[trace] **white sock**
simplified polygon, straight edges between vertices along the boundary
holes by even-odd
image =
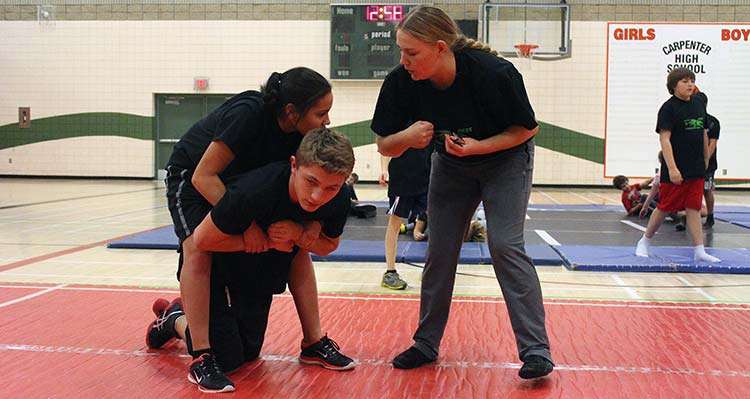
[[[704,245],[699,245],[694,247],[694,260],[697,261],[709,262],[714,263],[720,262],[722,261],[718,258],[708,254],[705,250]]]
[[[649,253],[650,239],[648,238],[644,235],[638,242],[637,244],[636,251],[636,256],[643,257],[649,257]]]

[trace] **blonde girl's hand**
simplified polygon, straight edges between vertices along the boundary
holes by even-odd
[[[465,137],[451,136],[446,134],[443,139],[447,154],[449,154],[460,157],[479,154],[481,145],[479,141],[470,137]]]
[[[432,123],[425,121],[417,121],[412,124],[408,129],[410,135],[409,146],[415,148],[424,148],[428,146],[431,142],[434,134],[434,126]]]

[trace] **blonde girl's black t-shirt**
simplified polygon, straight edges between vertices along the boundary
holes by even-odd
[[[530,130],[537,126],[534,113],[529,101],[521,75],[509,61],[480,50],[467,49],[456,52],[456,79],[450,87],[444,90],[437,89],[428,80],[414,81],[402,66],[396,67],[385,79],[381,89],[371,127],[374,132],[382,136],[387,136],[403,130],[416,121],[422,120],[433,123],[436,133],[449,132],[482,140],[501,133],[511,126],[521,126]],[[471,162],[484,160],[525,147],[525,143],[516,147],[495,153],[456,158],[459,162]],[[436,151],[446,154],[438,136],[435,147]]]
[[[707,116],[705,106],[701,101],[685,101],[673,96],[663,104],[658,113],[656,132],[667,130],[671,132],[670,140],[676,165],[684,180],[688,180],[705,177],[704,140],[704,131],[707,125]],[[661,182],[671,183],[666,162],[661,162]]]
[[[276,161],[285,161],[296,152],[303,136],[298,132],[288,133],[281,131],[274,113],[265,111],[261,93],[256,91],[246,91],[231,98],[193,125],[174,147],[172,155],[168,163],[185,169],[194,170],[209,145],[213,141],[221,141],[226,144],[235,156],[233,160],[220,175],[223,178],[236,175]]]

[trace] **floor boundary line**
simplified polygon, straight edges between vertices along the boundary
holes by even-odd
[[[660,374],[695,375],[717,377],[735,377],[750,378],[750,370],[701,370],[690,368],[670,368],[654,367],[620,366],[574,365],[557,364],[554,370],[563,371],[606,372],[644,374]],[[15,344],[0,344],[0,351],[13,351],[55,353],[67,353],[143,357],[172,357],[189,358],[189,354],[164,353],[139,350],[92,348]],[[447,369],[462,368],[501,369],[517,369],[521,366],[519,363],[507,362],[443,361],[425,368]],[[264,354],[259,359],[266,361],[297,363],[299,359],[295,356]],[[356,364],[378,367],[392,367],[391,361],[384,359],[359,359]]]
[[[54,258],[78,252],[105,244],[111,241],[124,239],[135,235],[144,233],[162,228],[169,225],[167,225],[157,227],[148,229],[141,231],[107,239],[96,242],[83,245],[30,258],[25,259],[4,265],[0,265],[0,272],[5,271]]]
[[[579,306],[625,308],[670,309],[750,311],[750,306],[746,305],[704,304],[697,302],[677,302],[666,304],[662,302],[635,302],[629,301],[615,302],[602,302],[602,300],[552,300],[546,299],[543,304],[550,306]],[[382,294],[370,294],[370,296],[354,295],[318,294],[320,299],[341,299],[370,301],[375,300],[392,301],[419,302],[420,298],[416,295]],[[71,285],[67,285],[58,289],[62,291],[98,291],[119,292],[179,294],[179,290],[166,288],[160,289],[155,289],[107,287],[90,287]],[[463,297],[454,297],[452,303],[476,303],[505,304],[504,299],[467,299]],[[0,285],[0,288],[16,288],[21,289],[48,288],[49,286],[14,285]],[[289,293],[274,296],[281,298],[292,298]]]

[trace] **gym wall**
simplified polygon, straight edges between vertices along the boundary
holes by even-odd
[[[0,113],[0,175],[83,176],[156,178],[157,172],[155,150],[155,95],[160,94],[229,94],[259,87],[271,72],[304,65],[327,75],[329,68],[329,3],[316,1],[212,1],[208,0],[90,1],[32,1],[0,1]],[[713,22],[737,22],[750,20],[750,7],[739,1],[571,1],[572,57],[554,62],[509,58],[521,72],[541,126],[538,137],[534,184],[611,184],[604,176],[604,130],[608,21]],[[335,100],[331,115],[332,125],[348,134],[356,145],[357,171],[362,180],[376,180],[381,168],[369,123],[380,86],[379,81],[333,81]],[[457,19],[477,20],[480,2],[443,1],[434,3]],[[30,108],[30,128],[19,128],[19,107]],[[204,90],[194,89],[194,77],[208,77],[210,86]],[[644,118],[656,121],[656,109]]]

